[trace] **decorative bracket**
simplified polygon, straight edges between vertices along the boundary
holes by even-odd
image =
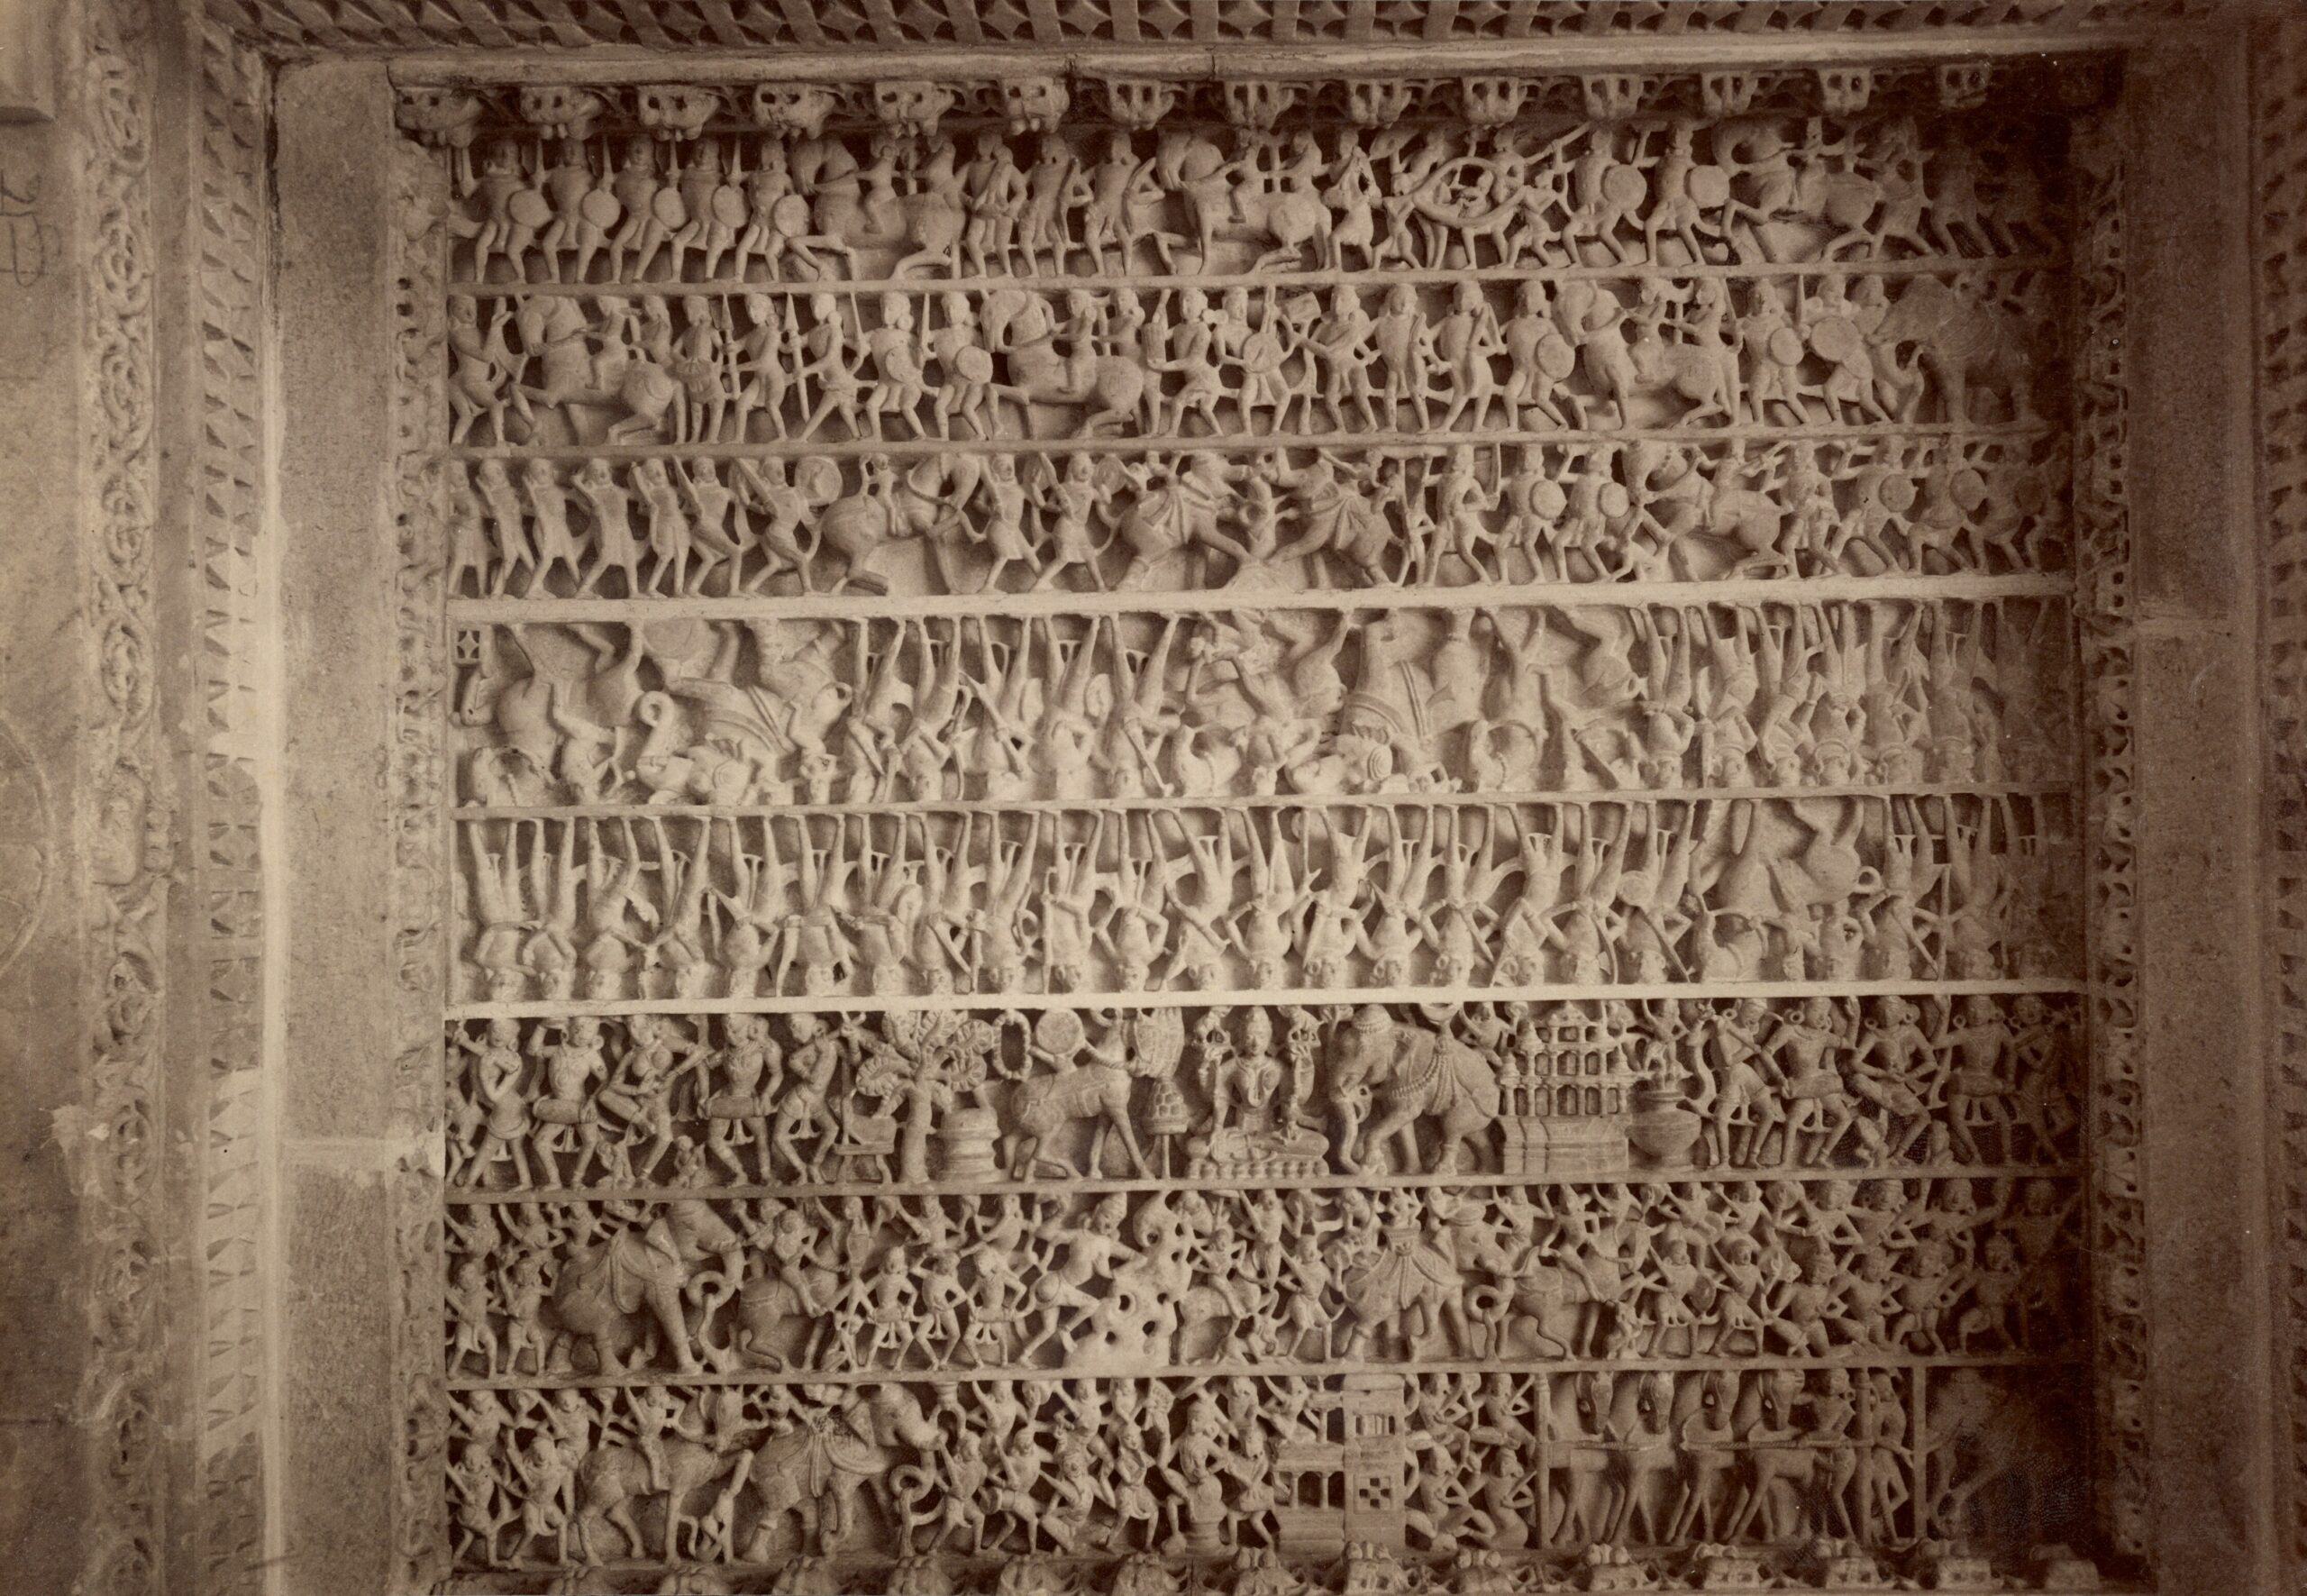
[[[924,79],[876,81],[871,91],[874,112],[884,125],[919,138],[934,135],[942,118],[952,110],[956,101],[956,92],[950,84]]]
[[[396,124],[430,148],[470,149],[484,108],[483,102],[470,91],[451,87],[419,87],[401,90],[396,107]]]
[[[580,141],[590,136],[596,122],[607,107],[601,96],[590,90],[572,86],[526,87],[518,93],[517,106],[521,118],[547,137]]]
[[[1752,105],[1759,87],[1759,75],[1750,72],[1710,71],[1701,74],[1701,96],[1702,108],[1709,116],[1736,116],[1745,114]]]
[[[1871,68],[1860,67],[1819,68],[1817,75],[1822,108],[1829,115],[1853,115],[1865,112],[1870,101],[1874,87],[1874,74]]]
[[[1964,109],[1983,104],[1992,76],[1992,68],[1987,61],[1944,64],[1938,68],[1937,79],[1939,104],[1947,109]]]
[[[1232,124],[1261,132],[1270,132],[1286,112],[1297,104],[1303,91],[1299,84],[1260,80],[1227,81],[1221,86],[1226,118]]]
[[[1117,123],[1137,131],[1148,129],[1159,123],[1175,106],[1181,89],[1176,82],[1149,79],[1099,79],[1109,115]]]
[[[1469,77],[1462,78],[1459,86],[1464,114],[1468,121],[1481,126],[1496,127],[1510,122],[1518,114],[1531,87],[1527,80],[1516,77]]]
[[[812,139],[821,136],[826,121],[839,105],[839,97],[829,88],[813,84],[759,84],[753,87],[751,106],[752,120],[764,128]]]
[[[635,89],[636,114],[642,125],[661,140],[687,140],[696,137],[723,104],[718,90],[708,87],[689,85],[643,85]]]
[[[1617,120],[1629,117],[1637,112],[1642,102],[1645,81],[1641,75],[1630,73],[1582,74],[1581,81],[1587,114],[1597,120]]]
[[[1414,98],[1416,86],[1408,81],[1397,79],[1365,79],[1351,81],[1347,86],[1347,106],[1349,118],[1359,127],[1387,127],[1398,122]]]
[[[1071,95],[1064,78],[1043,76],[1003,80],[999,86],[1001,99],[1008,127],[1013,133],[1051,132],[1070,109]]]

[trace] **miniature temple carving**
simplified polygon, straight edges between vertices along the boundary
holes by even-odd
[[[1989,95],[1984,68],[1898,72],[1315,83],[1064,78],[412,93],[402,116],[446,169],[441,404],[426,449],[449,610],[435,779],[448,837],[442,1348],[451,1409],[442,1490],[458,1577],[486,1590],[1091,1592],[2092,1585],[2095,1517],[2070,1459],[2090,1434],[2085,862],[2064,124]]]

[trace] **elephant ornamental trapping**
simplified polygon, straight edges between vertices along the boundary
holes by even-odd
[[[1502,1101],[1494,1065],[1475,1049],[1453,1037],[1401,1025],[1377,1006],[1367,1006],[1332,1035],[1328,1057],[1329,1082],[1345,1121],[1341,1145],[1341,1163],[1350,1172],[1361,1172],[1372,1155],[1398,1137],[1403,1171],[1420,1173],[1416,1124],[1424,1117],[1438,1118],[1440,1139],[1428,1173],[1450,1173],[1460,1145],[1486,1131],[1495,1122]],[[1357,1108],[1366,1090],[1372,1107],[1364,1125]]]

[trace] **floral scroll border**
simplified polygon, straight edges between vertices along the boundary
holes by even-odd
[[[96,1006],[75,1117],[60,1126],[82,1208],[87,1348],[77,1413],[95,1455],[84,1556],[86,1590],[111,1593],[157,1591],[163,1574],[170,1358],[164,1304],[172,1241],[163,1218],[166,981],[177,799],[156,679],[156,463],[151,173],[153,123],[149,17],[144,6],[86,0],[69,46],[78,127],[77,243],[83,266],[80,346],[81,476],[78,502],[87,516],[85,630],[93,639],[87,677],[98,685],[82,735],[82,846],[90,862],[87,906]]]

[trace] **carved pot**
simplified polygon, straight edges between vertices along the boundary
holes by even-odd
[[[994,1150],[999,1125],[993,1111],[979,1106],[956,1107],[948,1112],[939,1131],[942,1178],[949,1181],[993,1181],[998,1173]]]
[[[1628,1142],[1648,1167],[1686,1168],[1691,1161],[1691,1153],[1703,1130],[1700,1116],[1682,1106],[1672,1090],[1651,1083],[1636,1088],[1635,1110],[1628,1126]]]

